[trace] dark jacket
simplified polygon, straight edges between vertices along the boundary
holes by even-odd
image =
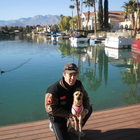
[[[71,86],[68,85],[64,80],[64,78],[61,78],[63,79],[50,86],[47,90],[46,94],[45,103],[46,111],[47,111],[49,115],[53,116],[58,117],[68,118],[71,114],[71,109],[73,101],[73,93],[78,90],[82,91],[84,95],[83,98],[83,104],[84,108],[88,109],[90,105],[89,104],[89,98],[87,94],[87,93],[83,87],[82,83],[78,80],[76,81],[75,85]]]

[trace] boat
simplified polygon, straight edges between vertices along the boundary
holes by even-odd
[[[89,41],[89,40],[86,36],[82,35],[76,35],[71,37],[70,36],[70,41],[73,43],[85,43]]]
[[[102,41],[100,40],[94,39],[90,39],[89,42],[90,45],[93,45],[102,43]]]
[[[134,38],[129,38],[117,36],[117,37],[112,36],[114,37],[107,37],[105,40],[105,46],[107,47],[119,49],[130,49],[131,47],[132,41],[134,41]]]
[[[62,40],[69,39],[69,35],[68,35],[64,33],[58,33],[60,34],[55,34],[57,35],[56,39],[57,41]]]
[[[135,40],[132,42],[132,46],[131,49],[133,52],[140,53],[140,38],[139,40]]]

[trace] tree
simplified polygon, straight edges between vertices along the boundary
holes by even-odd
[[[76,7],[74,5],[70,5],[69,8],[72,9],[72,19],[73,17],[73,9]]]
[[[80,1],[78,0],[72,0],[70,1],[75,1],[76,3],[76,7],[78,20],[77,21],[78,29],[81,29],[81,25],[80,12],[80,7],[79,9],[80,5]]]
[[[97,22],[96,13],[96,3],[95,5],[96,1],[97,0],[87,0],[85,1],[87,5],[88,6],[89,6],[93,7],[94,11],[94,24],[93,22],[94,28],[94,33],[96,37],[97,28],[97,25],[96,20]],[[89,16],[89,18],[90,18],[90,17]]]
[[[104,0],[104,28],[107,29],[108,29],[109,25],[108,24],[108,0]]]
[[[87,8],[88,6],[88,11],[87,20],[86,27],[88,31],[88,25],[90,18],[90,12],[91,0],[86,0],[82,2],[84,3]]]
[[[94,33],[96,38],[97,26],[97,25],[96,20],[97,22],[96,13],[96,3],[95,5],[96,1],[97,0],[92,0],[92,5],[94,9]]]
[[[74,5],[70,5],[69,8],[72,9],[72,20],[73,18],[73,9],[76,7]],[[73,26],[74,23],[72,21],[72,31],[74,28],[74,24]]]
[[[61,16],[60,22],[59,22],[58,26],[61,31],[65,31],[70,29],[70,23],[69,23],[71,19],[71,17],[67,16]]]
[[[134,30],[135,26],[135,14],[134,14],[137,10],[137,3],[133,0],[129,0],[129,2],[127,3],[125,2],[123,7],[124,9],[124,11],[125,17],[130,19],[132,23],[132,27]]]
[[[136,36],[137,30],[137,28],[140,29],[140,5],[139,0],[136,0],[137,6],[136,16],[135,21],[135,25],[134,32],[134,36]]]
[[[55,24],[51,26],[51,31],[56,32],[60,31],[59,30],[58,26],[59,25]]]
[[[72,26],[72,29],[77,29],[78,28],[77,24],[77,20],[78,20],[77,16],[76,16],[72,18],[71,19],[69,22],[71,28]]]
[[[98,17],[99,29],[102,30],[103,28],[103,11],[102,0],[99,0],[99,8],[97,9],[99,9],[98,13]]]

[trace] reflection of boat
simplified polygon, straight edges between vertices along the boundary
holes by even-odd
[[[51,39],[51,35],[46,35],[47,40],[48,39]]]
[[[134,38],[118,37],[107,37],[105,40],[105,46],[107,47],[120,49],[121,48],[131,48],[132,40],[133,42]]]
[[[130,50],[124,49],[126,50],[118,49],[117,49],[105,47],[105,54],[109,57],[116,59],[123,58],[130,58],[131,56]]]
[[[135,52],[140,53],[140,40],[134,40],[132,43],[132,51]]]
[[[140,53],[132,52],[132,56],[134,61],[140,63]]]
[[[47,39],[51,39],[51,34],[52,36],[51,32],[47,32],[46,35],[46,36]]]
[[[57,36],[58,35],[55,34],[51,35],[51,40],[57,40]]]

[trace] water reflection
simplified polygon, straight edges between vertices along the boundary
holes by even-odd
[[[106,48],[102,45],[91,46],[87,45],[88,46],[80,48],[72,47],[69,40],[60,40],[56,42],[43,36],[29,36],[22,40],[10,41],[0,41],[0,66],[1,74],[3,71],[14,70],[6,74],[2,74],[0,77],[0,125],[30,121],[46,119],[46,115],[44,109],[44,93],[49,85],[60,79],[63,70],[63,66],[68,62],[73,62],[77,64],[80,69],[79,75],[79,79],[81,79],[90,97],[91,103],[94,104],[94,110],[99,110],[140,103],[140,54],[132,53],[131,50],[115,50]],[[30,58],[32,58],[30,62]]]
[[[80,68],[80,73],[79,78],[85,83],[86,87],[89,91],[89,92],[93,91],[97,91],[98,89],[102,88],[104,82],[105,87],[112,88],[111,85],[108,85],[108,80],[110,79],[109,74],[114,68],[115,67],[119,69],[119,73],[121,80],[122,84],[121,87],[117,86],[116,91],[117,94],[117,88],[122,88],[123,103],[123,104],[128,105],[133,104],[140,103],[140,54],[135,54],[131,53],[131,50],[123,49],[115,49],[107,48],[101,45],[97,45],[93,47],[89,46],[85,48],[73,48],[70,46],[64,47],[67,45],[65,45],[59,46],[63,56],[72,56],[74,60],[75,56],[78,60],[78,65]],[[123,91],[123,87],[126,88],[125,86],[126,84],[128,86],[127,91],[126,89],[124,93]],[[116,74],[117,76],[117,72],[116,70]],[[113,82],[115,81],[111,81],[109,82]]]
[[[138,53],[132,53],[132,58],[129,64],[130,64],[133,66],[131,67],[126,71],[122,72],[121,71],[122,79],[123,80],[125,84],[127,84],[129,88],[128,90],[124,92],[124,100],[127,104],[131,105],[129,104],[133,104],[140,103],[140,54]]]

